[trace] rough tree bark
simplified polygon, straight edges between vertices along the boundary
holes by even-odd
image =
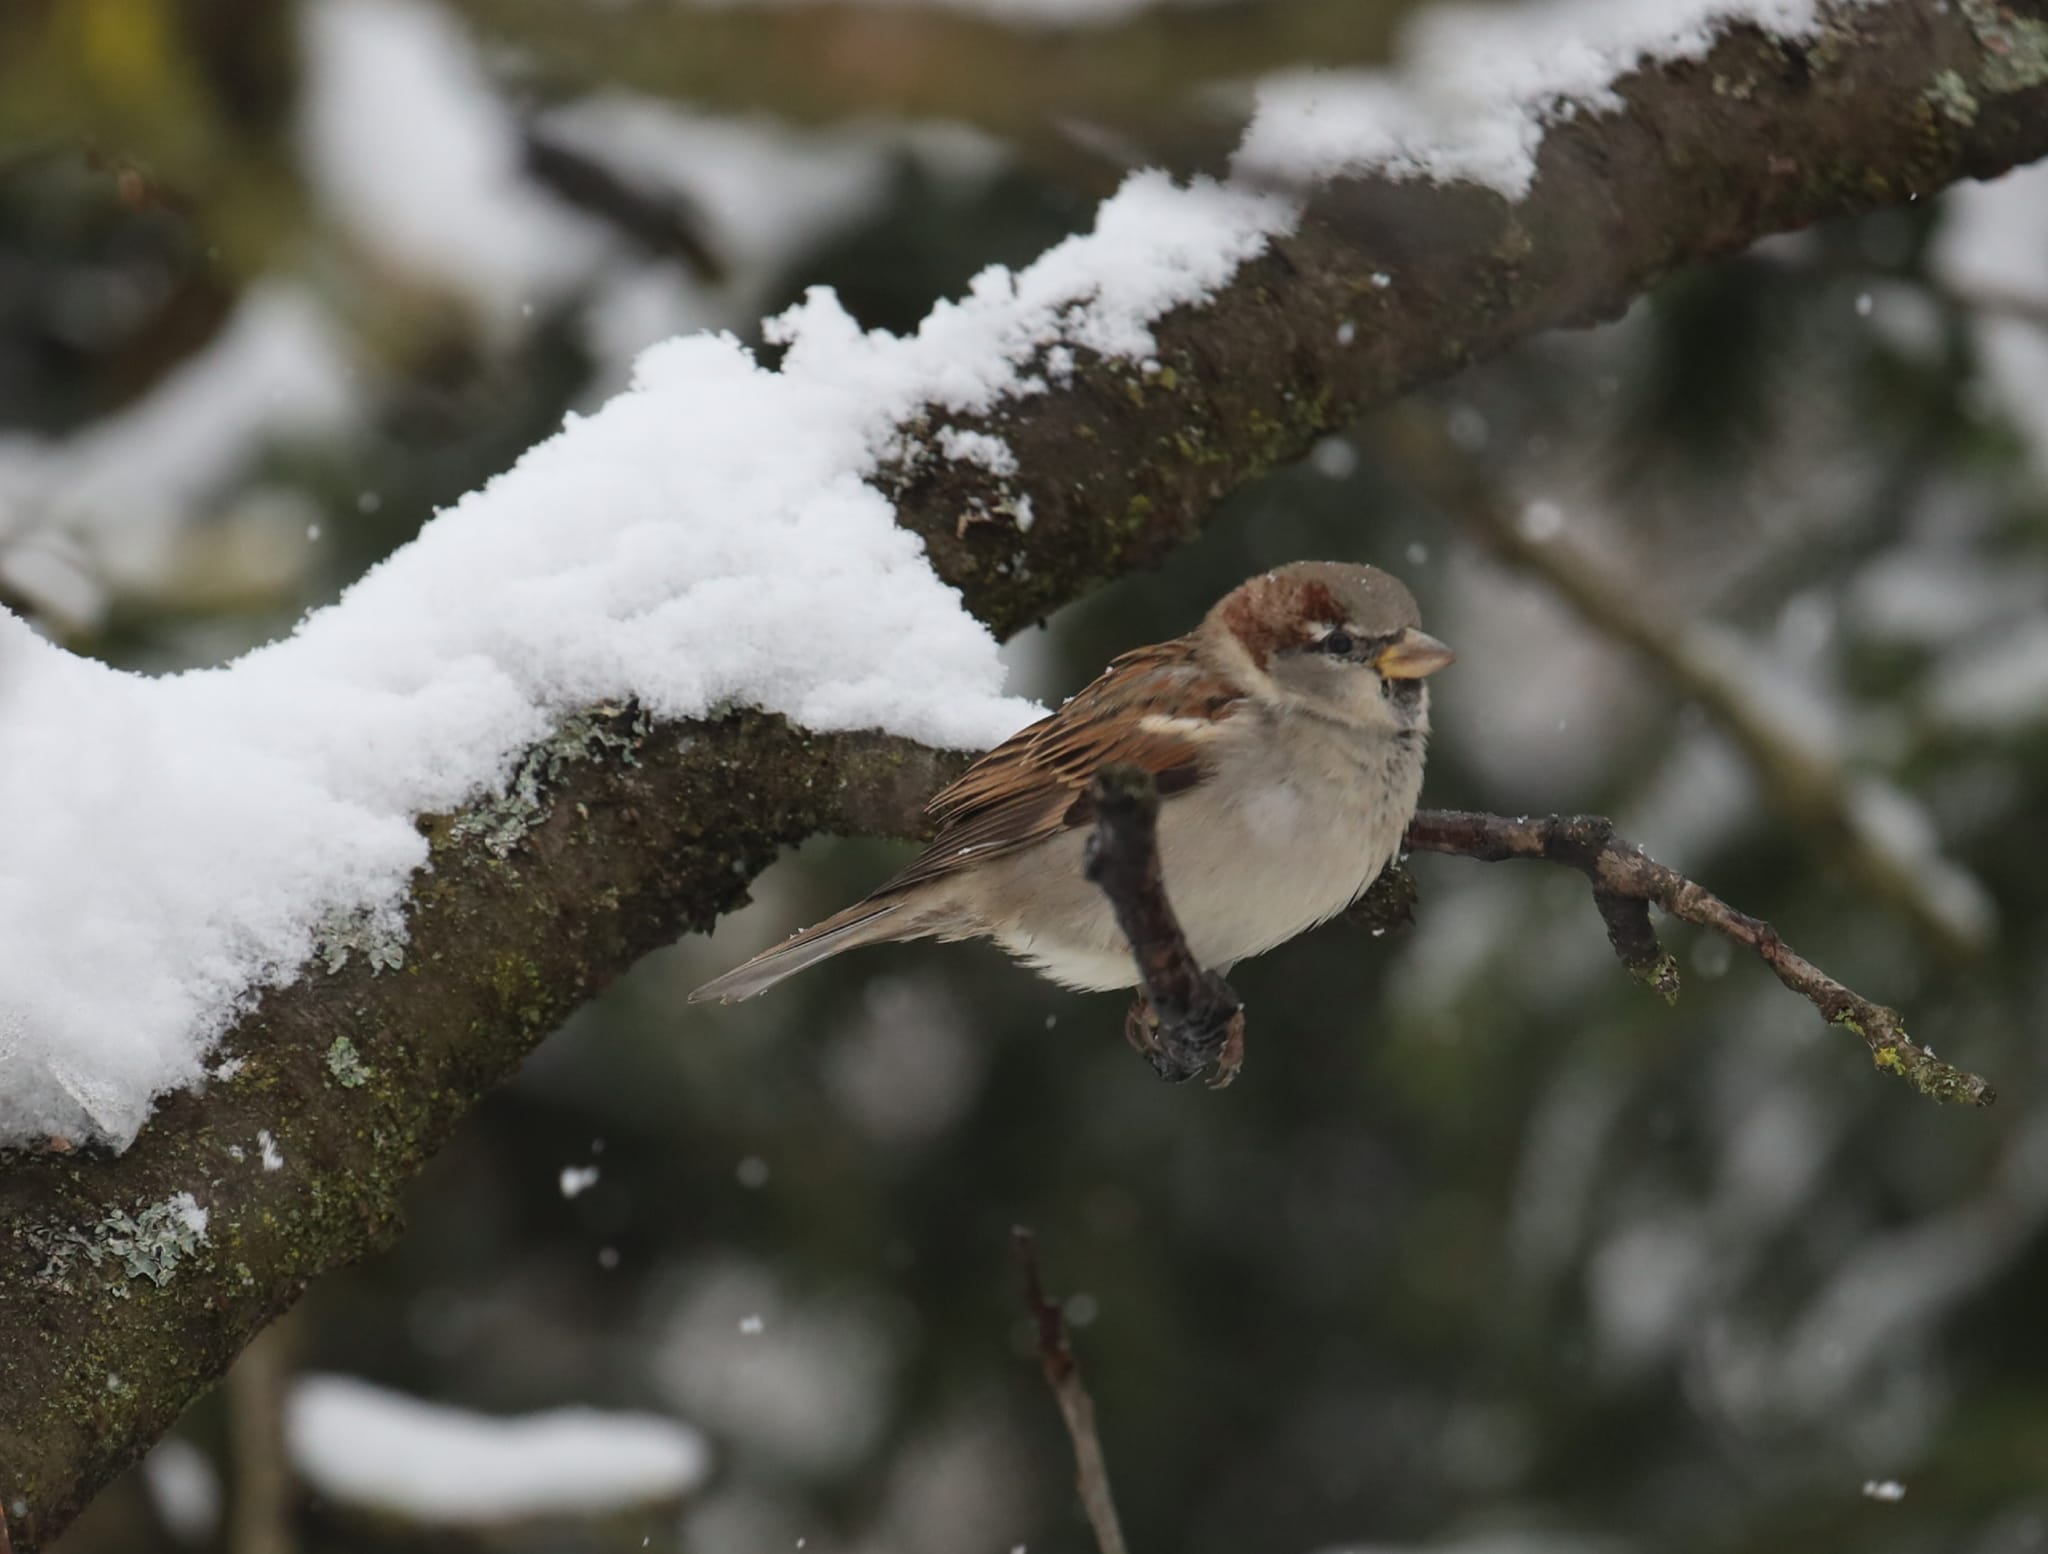
[[[728,911],[782,845],[819,830],[900,835],[916,829],[919,803],[962,759],[875,735],[815,737],[759,713],[675,726],[595,708],[531,752],[509,798],[424,820],[435,868],[416,883],[401,964],[390,945],[345,943],[259,1003],[230,1035],[225,1054],[240,1065],[203,1094],[172,1097],[122,1157],[43,1154],[0,1161],[0,1498],[19,1549],[46,1544],[107,1479],[143,1451],[313,1277],[386,1244],[396,1231],[400,1190],[471,1106],[571,1010],[647,951]],[[1008,632],[1188,538],[1218,498],[1378,403],[1546,328],[1613,317],[1657,275],[1816,219],[1908,200],[2048,153],[2048,0],[1883,0],[1831,9],[1821,38],[1796,47],[1738,28],[1707,59],[1637,72],[1617,83],[1626,111],[1579,117],[1548,134],[1533,192],[1518,204],[1475,189],[1360,183],[1325,196],[1319,218],[1245,268],[1209,302],[1163,321],[1155,373],[1085,359],[1070,384],[984,419],[1017,453],[1017,476],[923,458],[884,473],[903,522],[924,536],[936,568],[996,630]],[[1027,496],[1037,522],[1023,532],[1007,517]],[[201,1236],[181,1195],[208,1216]]]

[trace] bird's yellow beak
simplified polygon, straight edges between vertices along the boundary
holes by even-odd
[[[1374,659],[1373,666],[1384,679],[1417,679],[1425,677],[1453,663],[1456,655],[1447,644],[1411,626],[1402,630]]]

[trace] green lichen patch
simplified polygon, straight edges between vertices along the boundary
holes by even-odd
[[[1937,74],[1932,85],[1924,90],[1923,95],[1943,116],[1960,125],[1967,127],[1975,122],[1980,106],[1963,77],[1955,70],[1943,70]]]
[[[1990,0],[1961,0],[1960,9],[1987,56],[1981,74],[1981,83],[1987,90],[2002,94],[2048,85],[2048,23],[2018,15],[2009,7]]]
[[[402,916],[360,910],[352,912],[331,914],[316,931],[315,956],[331,976],[344,968],[353,955],[360,954],[367,960],[374,973],[403,968],[408,937]]]
[[[1669,1005],[1676,1005],[1681,991],[1681,980],[1677,961],[1670,952],[1666,951],[1651,960],[1628,966],[1631,975],[1662,998]]]
[[[552,736],[525,751],[502,793],[478,804],[455,821],[449,833],[454,841],[479,840],[494,857],[506,859],[550,811],[549,796],[569,766],[615,754],[629,765],[638,765],[638,743],[653,727],[645,712],[606,704],[564,719]]]
[[[357,1088],[373,1076],[374,1071],[362,1058],[349,1037],[343,1036],[335,1039],[326,1052],[326,1066],[339,1084],[346,1088]]]
[[[1895,1012],[1878,1008],[1869,1025],[1846,1010],[1835,1013],[1829,1022],[1852,1032],[1867,1041],[1875,1068],[1906,1080],[1918,1093],[1940,1102],[1953,1102],[1982,1107],[1995,1102],[1995,1090],[1982,1078],[1940,1059],[1930,1050],[1908,1039]],[[1878,1034],[1873,1038],[1870,1025],[1878,1026]]]
[[[178,1192],[135,1213],[115,1210],[88,1228],[48,1225],[29,1228],[27,1240],[46,1260],[35,1278],[66,1293],[75,1290],[74,1280],[89,1269],[113,1297],[127,1298],[132,1280],[145,1279],[157,1287],[167,1284],[182,1261],[194,1255],[206,1238],[208,1216],[189,1192]]]

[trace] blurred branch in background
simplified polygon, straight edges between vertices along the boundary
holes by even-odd
[[[225,1384],[233,1477],[228,1522],[228,1554],[292,1554],[298,1545],[293,1528],[295,1489],[286,1443],[286,1396],[294,1368],[298,1320],[290,1312],[257,1334],[230,1369]]]
[[[1398,26],[1417,0],[1234,0],[1226,4],[1137,6],[1107,19],[1091,19],[1087,7],[1071,8],[1078,25],[1035,23],[1020,11],[997,14],[909,3],[680,4],[623,9],[571,0],[453,0],[482,33],[538,64],[534,88],[549,96],[596,81],[714,109],[768,110],[799,123],[878,115],[952,120],[1009,137],[1030,160],[1047,162],[1092,187],[1122,174],[1077,149],[1058,126],[1075,118],[1171,145],[1194,129],[1213,151],[1229,149],[1223,121],[1202,127],[1196,98],[1206,89],[1299,65],[1360,66],[1385,62]]]
[[[566,203],[608,224],[652,255],[674,257],[703,281],[717,283],[726,278],[726,265],[714,249],[705,212],[682,190],[653,188],[629,180],[593,156],[530,122],[521,128],[522,166],[527,175]]]
[[[1633,844],[1614,838],[1612,822],[1600,816],[1507,817],[1450,811],[1421,811],[1411,825],[1406,842],[1410,849],[1486,860],[1537,859],[1572,866],[1587,877],[1616,953],[1634,974],[1668,999],[1676,999],[1676,962],[1658,947],[1646,906],[1653,904],[1680,920],[1714,932],[1756,953],[1787,988],[1812,1002],[1826,1020],[1854,1032],[1868,1044],[1877,1068],[1901,1076],[1931,1099],[1987,1105],[1996,1097],[1982,1077],[1955,1068],[1908,1038],[1898,1013],[1861,997],[1791,950],[1769,925],[1734,908],[1693,881],[1651,859]]]
[[[1978,312],[2022,322],[2048,332],[2048,294],[2005,290],[1990,286],[1970,286],[1951,283],[1943,289],[1951,299],[1963,306]]]
[[[1046,1380],[1054,1395],[1074,1451],[1078,1493],[1101,1554],[1128,1554],[1114,1500],[1105,1458],[1096,1425],[1094,1405],[1070,1342],[1062,1306],[1044,1293],[1033,1231],[1020,1225],[1012,1230],[1013,1247],[1022,1275],[1024,1303],[1034,1328],[1037,1352]]]
[[[1635,652],[1679,693],[1700,705],[1756,769],[1759,791],[1822,856],[1836,858],[1869,896],[1902,915],[1924,939],[1952,958],[1981,955],[1994,928],[1984,892],[1971,877],[1928,846],[1909,848],[1881,819],[1901,801],[1872,778],[1852,776],[1816,729],[1800,725],[1796,710],[1768,697],[1771,669],[1728,634],[1697,625],[1656,597],[1656,584],[1633,579],[1562,532],[1562,515],[1546,503],[1523,509],[1494,482],[1481,459],[1455,449],[1438,413],[1419,405],[1385,417],[1381,442],[1392,468],[1510,565],[1541,579],[1594,630]]]

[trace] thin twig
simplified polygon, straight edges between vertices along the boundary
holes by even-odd
[[[13,1554],[11,1538],[9,1531],[5,1505],[0,1502],[0,1554]]]
[[[1085,876],[1105,891],[1138,966],[1143,991],[1127,1022],[1127,1035],[1161,1076],[1177,1083],[1194,1077],[1214,1063],[1216,1088],[1227,1086],[1236,1076],[1243,1058],[1244,1018],[1241,1001],[1223,978],[1194,959],[1164,890],[1156,843],[1158,788],[1147,771],[1128,763],[1113,763],[1095,774],[1089,795],[1097,820],[1085,853]]]
[[[1948,283],[1937,287],[1938,291],[1960,306],[1981,314],[2026,324],[2048,333],[2048,294],[1993,286]]]
[[[1810,839],[1830,848],[1867,892],[1898,910],[1921,936],[1952,957],[1965,960],[1982,952],[1989,925],[1948,903],[1977,900],[1978,891],[1959,878],[1957,890],[1931,889],[1932,876],[1959,876],[1957,867],[1941,857],[1907,858],[1870,822],[1868,802],[1845,767],[1755,691],[1753,669],[1701,627],[1649,601],[1641,587],[1564,535],[1537,536],[1527,530],[1502,493],[1451,447],[1435,418],[1416,414],[1390,417],[1388,440],[1407,474],[1503,560],[1540,578],[1593,630],[1634,650],[1679,692],[1700,706],[1734,743],[1758,774],[1764,798]]]
[[[1112,1495],[1106,1463],[1095,1424],[1093,1403],[1082,1379],[1068,1336],[1062,1309],[1045,1295],[1037,1262],[1034,1233],[1020,1225],[1013,1228],[1013,1244],[1022,1275],[1025,1304],[1035,1324],[1040,1361],[1061,1413],[1075,1453],[1078,1492],[1101,1554],[1128,1554]]]
[[[1995,1093],[1985,1078],[1952,1066],[1909,1039],[1898,1013],[1860,996],[1790,949],[1768,923],[1737,910],[1695,882],[1648,857],[1639,847],[1614,837],[1612,822],[1600,816],[1505,817],[1458,811],[1419,811],[1408,829],[1407,848],[1491,861],[1538,859],[1572,866],[1587,877],[1618,953],[1630,969],[1672,998],[1677,990],[1676,964],[1658,948],[1646,909],[1652,903],[1673,917],[1719,934],[1757,954],[1787,988],[1810,1001],[1829,1023],[1847,1028],[1865,1040],[1877,1067],[1905,1078],[1925,1096],[1990,1105]]]
[[[1419,811],[1407,830],[1406,848],[1492,861],[1520,858],[1562,863],[1585,875],[1615,954],[1634,975],[1671,1003],[1681,986],[1677,964],[1656,938],[1649,907],[1720,934],[1757,954],[1789,989],[1812,1002],[1826,1020],[1862,1036],[1879,1068],[1901,1076],[1931,1098],[1990,1105],[1996,1093],[1983,1077],[1955,1068],[1909,1038],[1897,1012],[1862,997],[1789,948],[1768,924],[1737,909],[1613,833],[1613,821],[1601,816],[1505,817],[1473,812]],[[1225,980],[1197,964],[1166,898],[1156,847],[1157,789],[1148,774],[1133,766],[1112,765],[1098,773],[1089,792],[1098,820],[1086,854],[1086,875],[1106,892],[1136,959],[1145,991],[1126,1031],[1164,1077],[1184,1080],[1214,1060],[1220,1085],[1230,1083],[1242,1061],[1245,1022],[1241,1005]],[[1369,919],[1384,926],[1405,922],[1413,903],[1413,883],[1390,869],[1360,903]]]
[[[601,160],[529,123],[520,132],[523,169],[527,176],[573,207],[607,222],[651,254],[678,259],[697,280],[716,285],[727,277],[727,268],[705,236],[709,222],[694,201],[675,189],[647,187],[620,175]]]

